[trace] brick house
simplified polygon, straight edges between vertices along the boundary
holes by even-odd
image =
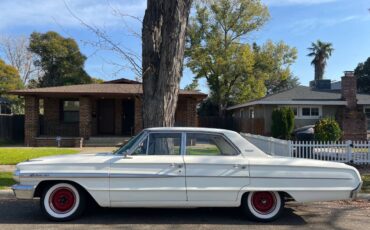
[[[343,139],[354,140],[366,140],[370,129],[370,95],[366,94],[357,94],[357,82],[352,71],[346,71],[340,82],[335,82],[333,85],[330,80],[325,80],[311,81],[309,86],[300,86],[261,98],[227,108],[228,112],[231,116],[240,120],[245,125],[246,129],[241,131],[265,135],[271,135],[271,123],[272,112],[275,108],[284,107],[291,107],[295,115],[295,128],[298,128],[309,125],[313,125],[322,117],[334,117],[340,125],[343,131]]]
[[[117,140],[122,141],[123,137],[129,137],[142,130],[142,83],[126,79],[120,79],[99,84],[88,84],[18,90],[10,92],[12,94],[23,96],[25,100],[25,146],[56,146],[56,139],[61,139],[60,146],[78,146],[82,137],[86,145],[95,141],[100,141],[96,138],[105,139],[107,142]],[[197,118],[196,107],[199,102],[204,99],[207,95],[196,91],[190,91],[180,90],[178,104],[175,117],[175,126],[197,126]]]

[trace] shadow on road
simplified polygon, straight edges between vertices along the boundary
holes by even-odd
[[[155,208],[151,209],[127,208],[115,208],[113,209],[91,206],[83,216],[76,220],[69,222],[71,224],[124,224],[133,225],[150,224],[154,225],[167,224],[180,225],[195,224],[226,225],[255,225],[256,223],[245,220],[242,216],[238,208],[219,208],[169,209],[159,209]],[[36,224],[51,223],[42,214],[40,210],[38,201],[0,200],[0,223],[9,224]],[[299,226],[307,224],[303,218],[295,214],[291,208],[286,208],[280,218],[271,224],[276,225]]]

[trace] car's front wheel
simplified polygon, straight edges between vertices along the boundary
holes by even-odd
[[[251,219],[262,222],[267,222],[272,221],[278,218],[282,211],[284,207],[284,200],[278,192],[262,191],[254,191],[256,192],[251,192],[247,194],[243,197],[242,204],[242,208],[245,215]]]
[[[50,219],[56,221],[67,221],[75,218],[81,215],[85,208],[86,201],[86,197],[81,189],[71,184],[67,183],[59,183],[47,186],[43,191],[40,201],[41,211]]]

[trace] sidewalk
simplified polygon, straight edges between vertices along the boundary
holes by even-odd
[[[13,172],[15,169],[15,165],[0,165],[0,172]]]

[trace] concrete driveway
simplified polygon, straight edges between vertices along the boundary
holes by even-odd
[[[329,202],[306,204],[305,205],[292,203],[287,205],[287,208],[280,219],[272,223],[264,224],[251,222],[243,219],[237,208],[218,208],[180,209],[105,209],[96,207],[90,208],[86,214],[81,218],[74,221],[63,223],[56,223],[50,222],[43,217],[39,210],[38,201],[19,201],[12,199],[4,199],[0,201],[0,229],[29,229],[64,229],[68,228],[79,229],[192,229],[246,229],[250,230],[257,229],[349,229],[357,230],[364,229],[370,229],[370,203],[364,200],[349,202]]]

